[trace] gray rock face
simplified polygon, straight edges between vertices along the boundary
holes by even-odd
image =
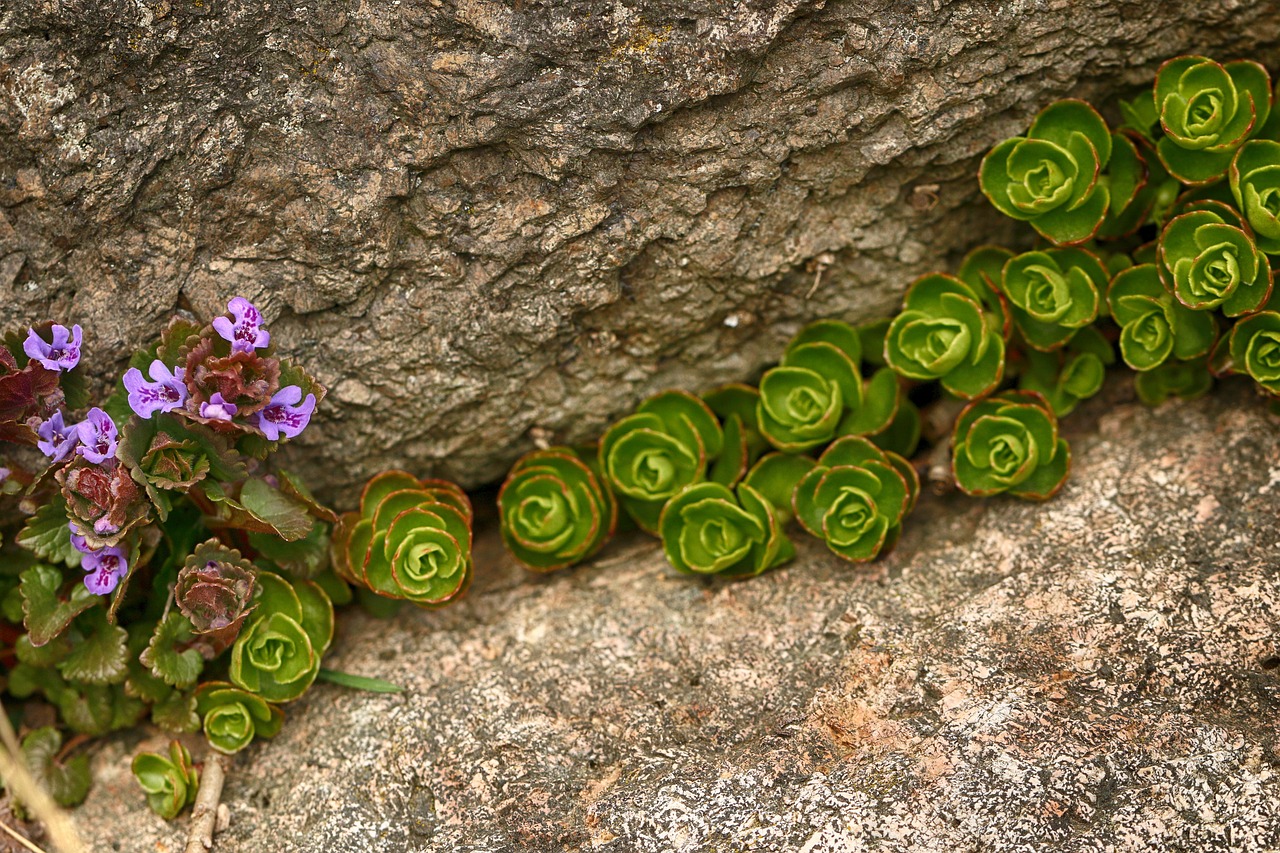
[[[870,567],[850,567],[806,539],[793,565],[735,585],[671,577],[655,544],[637,539],[617,543],[592,564],[553,576],[525,576],[503,555],[492,532],[482,535],[477,585],[460,606],[436,613],[406,612],[387,623],[347,614],[330,666],[403,684],[402,696],[377,696],[321,685],[291,707],[282,735],[241,755],[225,790],[233,822],[218,839],[219,853],[417,851],[807,851],[1260,851],[1280,846],[1279,739],[1280,425],[1239,385],[1210,399],[1151,411],[1132,403],[1094,401],[1070,420],[1076,472],[1062,493],[1046,505],[925,496],[896,553]],[[168,826],[149,813],[127,770],[132,751],[163,741],[112,741],[94,758],[98,783],[77,818],[98,849],[135,853],[178,850],[187,820]]]
[[[802,321],[821,316],[865,317],[889,312],[910,280],[965,247],[1009,233],[976,199],[978,155],[1059,95],[1112,96],[1149,81],[1159,61],[1185,51],[1273,59],[1280,29],[1277,0],[1037,0],[1033,2],[858,0],[635,0],[412,0],[366,3],[343,0],[58,0],[13,0],[0,7],[0,326],[51,316],[90,328],[90,356],[104,377],[120,370],[122,350],[150,337],[175,307],[209,318],[238,293],[263,306],[278,340],[333,390],[330,401],[291,459],[328,496],[350,504],[350,485],[391,464],[453,477],[470,486],[497,478],[536,434],[571,441],[592,437],[645,394],[675,386],[697,389],[758,371]]]

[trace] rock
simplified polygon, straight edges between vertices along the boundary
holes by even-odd
[[[1241,384],[1203,400],[1150,410],[1123,400],[1126,383],[1115,383],[1109,402],[1092,401],[1069,420],[1076,471],[1061,495],[1044,505],[925,495],[894,554],[868,567],[850,567],[807,538],[790,566],[739,584],[673,578],[654,543],[634,537],[615,544],[592,564],[548,577],[524,575],[483,533],[477,585],[461,605],[441,612],[404,612],[386,624],[348,612],[329,666],[402,684],[406,693],[387,697],[320,685],[291,707],[282,735],[241,755],[224,792],[232,817],[217,852],[516,851],[759,851],[1265,850],[1280,846],[1280,646],[1277,611],[1280,600],[1280,426]],[[96,785],[77,819],[96,851],[177,851],[187,819],[168,826],[150,814],[127,772],[137,735],[113,740],[95,756]]]
[[[349,506],[354,484],[391,464],[453,477],[471,486],[497,479],[538,433],[569,442],[591,438],[645,395],[670,387],[701,389],[756,373],[803,321],[822,316],[860,318],[889,313],[914,275],[943,266],[976,241],[1010,240],[1015,231],[977,200],[977,158],[998,139],[1023,130],[1035,111],[1064,94],[1111,100],[1149,84],[1160,61],[1186,51],[1275,60],[1280,31],[1277,0],[1095,0],[1000,3],[953,0],[778,0],[767,2],[544,0],[350,3],[343,0],[155,0],[12,0],[0,13],[0,327],[49,316],[86,325],[89,357],[103,378],[119,373],[126,349],[152,336],[174,308],[210,318],[238,293],[262,305],[278,341],[335,392],[289,460],[330,498]]]

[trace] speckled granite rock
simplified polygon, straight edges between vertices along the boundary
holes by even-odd
[[[484,537],[477,587],[459,607],[439,613],[404,613],[388,623],[347,615],[331,666],[401,682],[409,692],[391,698],[320,686],[292,707],[282,736],[243,755],[226,789],[233,822],[217,841],[219,853],[415,851],[831,851],[1260,851],[1280,846],[1280,557],[1280,424],[1238,385],[1203,401],[1149,410],[1128,402],[1093,403],[1074,418],[1076,471],[1064,492],[1046,505],[927,496],[894,555],[866,569],[849,568],[806,540],[794,565],[752,581],[728,585],[671,578],[653,543],[624,541],[590,566],[548,577],[526,577]],[[168,826],[148,813],[127,772],[136,737],[108,744],[95,758],[99,782],[77,817],[99,850],[158,853],[178,850],[186,819]]]
[[[209,317],[237,293],[259,302],[279,340],[334,391],[291,458],[330,497],[390,464],[454,477],[472,486],[497,479],[539,434],[571,442],[594,436],[646,394],[674,386],[695,389],[744,378],[773,360],[800,323],[820,316],[874,317],[894,308],[910,280],[978,241],[1005,239],[1012,229],[978,198],[978,156],[1053,99],[1071,94],[1109,101],[1151,81],[1159,62],[1184,51],[1275,62],[1280,56],[1280,0],[402,0],[10,0],[0,5],[0,328],[48,315],[85,324],[96,369],[113,377],[122,365],[104,360],[145,338],[177,307]]]

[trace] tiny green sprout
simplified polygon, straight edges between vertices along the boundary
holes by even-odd
[[[1239,214],[1222,204],[1212,201],[1204,201],[1172,219],[1161,234],[1158,255],[1160,276],[1184,306],[1197,310],[1220,309],[1230,318],[1257,311],[1271,295],[1272,279],[1269,263],[1240,221]]]
[[[983,158],[979,178],[983,193],[1002,214],[1030,223],[1041,235],[1057,245],[1076,245],[1090,240],[1102,225],[1110,206],[1109,188],[1100,178],[1111,157],[1112,136],[1104,120],[1091,105],[1079,100],[1061,100],[1040,111],[1025,136],[1009,138],[996,146]]]
[[[1120,349],[1124,362],[1136,371],[1147,371],[1155,368],[1171,358],[1187,360],[1197,358],[1207,353],[1217,338],[1217,325],[1212,313],[1192,310],[1180,303],[1161,280],[1156,267],[1151,264],[1140,264],[1119,272],[1112,281],[1107,293],[1107,299],[1113,319],[1121,326]]]
[[[707,480],[707,466],[719,457],[724,445],[724,432],[715,415],[701,399],[682,391],[667,391],[643,401],[635,413],[620,420],[608,429],[600,441],[598,459],[602,476],[617,498],[621,506],[640,528],[651,534],[658,535],[660,516],[667,501],[684,487]]]
[[[1241,319],[1232,330],[1229,342],[1229,350],[1234,370],[1249,374],[1260,386],[1273,395],[1280,395],[1280,313],[1272,311],[1263,311]]]
[[[1026,363],[1019,378],[1019,388],[1040,393],[1050,404],[1056,416],[1063,417],[1073,411],[1080,402],[1097,394],[1101,389],[1107,367],[1115,363],[1116,357],[1111,345],[1095,327],[1089,326],[1078,331],[1064,349],[1054,352],[1042,352],[1030,349],[1025,352]]]
[[[1054,495],[1066,481],[1070,466],[1070,452],[1066,441],[1058,436],[1057,420],[1046,400],[1037,393],[1025,391],[1007,391],[970,404],[959,416],[953,434],[953,474],[960,490],[972,496],[983,497],[1004,493],[1029,500],[1046,500]]]
[[[153,811],[165,820],[172,820],[185,808],[196,800],[199,778],[189,751],[176,740],[170,743],[168,756],[144,752],[134,757],[132,764],[132,772],[147,796],[147,802]]]
[[[299,580],[292,583],[277,575],[264,573],[259,576],[254,611],[231,649],[229,678],[237,687],[255,694],[268,702],[281,703],[298,699],[311,685],[317,676],[321,659],[333,639],[334,617],[332,604],[322,590],[311,581]]]
[[[202,721],[203,730],[211,748],[225,754],[233,754],[245,748],[257,737],[270,739],[278,733],[283,722],[284,714],[280,709],[254,694],[237,688],[230,683],[214,681],[201,684],[195,694],[196,710]]]
[[[1259,248],[1269,254],[1280,254],[1280,142],[1268,140],[1250,140],[1240,148],[1232,161],[1229,172],[1231,191],[1238,209],[1242,212],[1254,234]]]
[[[670,564],[680,573],[695,575],[718,574],[731,577],[754,576],[790,560],[794,555],[794,546],[782,531],[779,518],[770,502],[749,485],[739,484],[734,491],[721,484],[707,482],[688,486],[666,503],[659,521],[664,551]]]
[[[1207,367],[1207,356],[1190,361],[1166,361],[1153,369],[1137,373],[1135,377],[1135,389],[1140,401],[1149,406],[1156,406],[1173,396],[1186,400],[1194,400],[1207,394],[1213,386],[1213,377]]]
[[[1027,252],[1009,259],[1002,269],[1001,289],[1009,300],[1015,323],[1027,345],[1038,350],[1049,351],[1061,348],[1082,328],[1093,322],[1098,315],[1101,291],[1105,290],[1109,277],[1106,269],[1096,255],[1082,249],[1066,248]]]
[[[360,512],[344,514],[333,534],[332,547],[334,570],[343,579],[387,599],[403,600],[427,607],[443,606],[457,600],[465,591],[472,576],[472,509],[466,494],[454,484],[441,480],[421,480],[406,472],[392,470],[375,476],[363,489]]]
[[[1003,378],[1005,357],[1004,340],[998,328],[999,319],[983,310],[979,296],[960,279],[937,273],[924,276],[913,283],[906,294],[904,310],[892,321],[885,340],[885,358],[890,367],[901,376],[920,381],[939,380],[945,389],[961,398],[974,399],[992,391]]]
[[[617,520],[617,506],[612,496],[585,460],[570,447],[558,447],[527,453],[513,466],[499,492],[500,531],[507,548],[523,566],[534,571],[550,571],[579,563],[594,554],[613,534]]]
[[[1201,56],[1183,56],[1167,61],[1157,72],[1154,88],[1154,103],[1164,135],[1157,142],[1158,155],[1171,175],[1186,184],[1197,185],[1209,183],[1225,175],[1238,148],[1266,122],[1271,108],[1271,83],[1266,69],[1254,61],[1235,61],[1223,65]]]
[[[828,447],[816,464],[797,484],[793,493],[793,504],[796,517],[807,532],[823,540],[835,554],[852,562],[867,562],[890,550],[900,535],[902,520],[914,505],[919,493],[919,479],[914,469],[903,457],[879,449],[869,441],[856,437],[844,437]]]

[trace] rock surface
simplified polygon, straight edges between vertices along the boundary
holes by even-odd
[[[979,240],[1009,234],[977,200],[977,157],[1054,98],[1070,94],[1109,99],[1149,82],[1160,61],[1186,51],[1275,62],[1280,32],[1278,0],[926,0],[406,0],[394,3],[347,0],[12,0],[0,6],[0,327],[49,316],[90,328],[89,356],[105,376],[121,369],[112,357],[150,337],[175,307],[210,317],[237,293],[262,305],[279,341],[333,390],[330,405],[295,449],[295,461],[328,496],[344,501],[352,484],[391,464],[454,477],[471,486],[495,479],[539,434],[570,442],[594,436],[644,395],[673,386],[697,389],[746,377],[774,358],[799,323],[820,316],[866,317],[889,313],[909,281]]]
[[[1280,425],[1238,384],[1195,403],[1173,403],[1153,411],[1123,400],[1127,386],[1115,381],[1110,402],[1092,402],[1070,419],[1076,471],[1061,495],[1044,505],[925,496],[897,552],[868,568],[849,567],[806,538],[791,566],[740,584],[703,583],[670,576],[654,543],[636,538],[615,544],[591,565],[549,577],[526,577],[484,536],[477,585],[459,607],[436,613],[406,612],[386,624],[348,613],[329,666],[402,683],[406,694],[382,697],[321,685],[292,707],[282,735],[242,755],[225,790],[232,824],[218,839],[217,853],[416,851],[806,851],[1253,851],[1280,847],[1280,540]],[[158,853],[180,850],[186,819],[168,826],[148,812],[127,771],[137,735],[110,743],[95,756],[96,786],[77,819],[97,850]]]

